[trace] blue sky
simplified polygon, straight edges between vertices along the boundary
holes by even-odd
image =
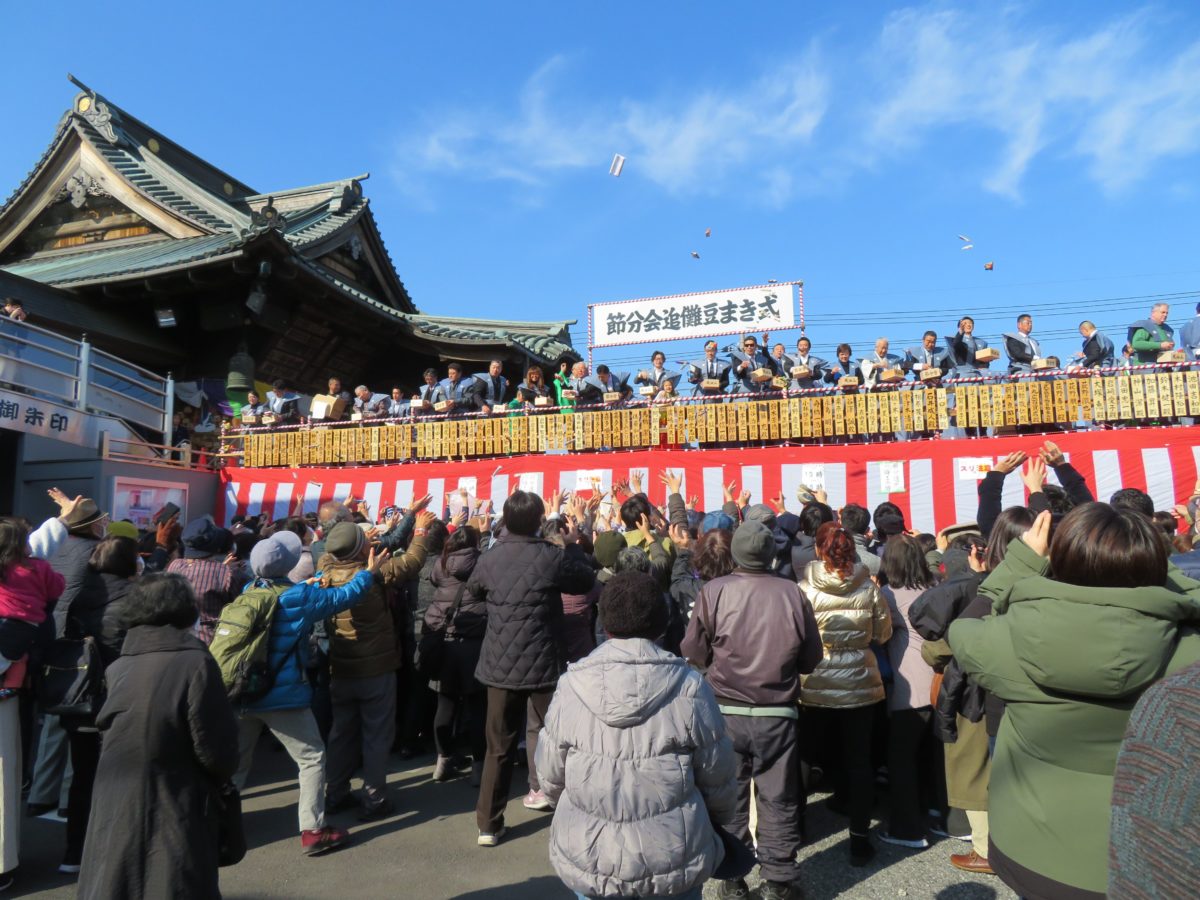
[[[1170,321],[1183,325],[1200,299],[1197,210],[1200,190],[1200,7],[1190,3],[916,4],[718,3],[293,3],[121,4],[119,17],[81,4],[5,8],[0,195],[7,195],[41,153],[74,92],[67,70],[185,146],[263,191],[372,172],[365,186],[401,277],[423,311],[495,318],[580,320],[571,333],[585,344],[587,303],[759,284],[770,278],[804,280],[809,332],[820,353],[845,339],[865,353],[878,335],[906,347],[927,327],[949,334],[961,312],[975,313],[979,333],[994,340],[1027,307],[1050,349],[1066,357],[1078,349],[1077,322],[1090,316],[1119,344],[1125,323],[1148,312],[1151,296],[1177,294]],[[650,352],[646,345],[596,355],[629,369]],[[616,151],[628,157],[620,179],[607,174]],[[958,233],[970,235],[976,249],[960,251]],[[676,345],[668,358],[690,356],[694,347]]]

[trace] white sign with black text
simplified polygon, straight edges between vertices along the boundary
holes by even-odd
[[[589,307],[592,324],[592,347],[618,346],[630,344],[786,329],[795,327],[795,283],[785,283],[711,292],[594,304]]]

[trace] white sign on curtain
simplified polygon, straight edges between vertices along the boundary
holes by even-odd
[[[693,294],[594,304],[589,309],[592,320],[592,346],[601,347],[679,339],[684,339],[792,328],[795,323],[794,285],[788,283]]]

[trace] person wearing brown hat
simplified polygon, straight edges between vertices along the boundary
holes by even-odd
[[[824,656],[816,619],[807,599],[795,582],[774,575],[776,544],[773,531],[760,521],[747,521],[735,530],[730,548],[737,568],[729,575],[711,580],[700,589],[682,646],[683,655],[691,664],[705,670],[705,679],[715,694],[738,759],[738,810],[726,824],[730,832],[749,847],[750,782],[753,778],[758,797],[757,856],[764,881],[760,889],[761,897],[788,898],[800,896],[792,886],[801,873],[795,859],[801,845],[802,786],[800,780],[798,723],[801,676],[813,671]],[[744,880],[721,881],[717,897],[748,896]]]
[[[393,808],[386,790],[387,759],[395,734],[396,672],[401,663],[394,622],[388,599],[388,589],[417,576],[426,558],[425,534],[435,514],[424,510],[416,516],[414,536],[406,552],[384,561],[362,600],[332,617],[329,631],[331,670],[330,694],[334,713],[328,742],[326,810],[333,813],[354,806],[350,780],[361,759],[363,790],[359,821],[370,821],[388,816]],[[317,563],[323,586],[339,587],[350,582],[366,565],[371,545],[364,531],[354,522],[338,522],[326,535],[324,553]]]

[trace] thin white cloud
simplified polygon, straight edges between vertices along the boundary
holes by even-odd
[[[736,194],[771,207],[782,207],[799,194],[847,181],[863,168],[874,170],[936,152],[945,137],[970,139],[975,148],[962,166],[987,191],[1019,199],[1030,168],[1044,158],[1083,160],[1082,170],[1105,190],[1116,193],[1138,183],[1162,160],[1200,151],[1200,41],[1172,50],[1173,22],[1147,10],[1073,31],[1029,23],[1030,10],[982,8],[966,12],[937,5],[908,8],[888,15],[865,45],[837,49],[814,40],[793,63],[773,66],[741,84],[702,85],[693,92],[599,100],[572,92],[574,68],[564,56],[552,57],[531,75],[508,108],[441,110],[401,142],[399,178],[417,201],[429,203],[437,176],[506,182],[521,188],[522,202],[531,202],[558,179],[583,170],[605,171],[614,151],[629,158],[622,178],[643,179],[674,195]]]
[[[399,152],[405,163],[404,183],[415,186],[423,175],[439,173],[537,186],[566,171],[606,167],[613,152],[623,153],[631,162],[622,177],[644,178],[673,193],[720,193],[728,177],[747,165],[778,165],[810,140],[825,112],[829,87],[813,48],[797,63],[783,66],[740,88],[712,88],[687,97],[665,96],[654,100],[623,99],[606,110],[585,111],[578,102],[556,96],[555,89],[564,80],[568,62],[558,55],[545,63],[523,84],[512,115],[483,111],[441,113],[422,135],[403,141]],[[765,180],[777,203],[785,183],[789,192],[795,178],[782,179],[775,173]]]
[[[1089,173],[1106,191],[1119,191],[1142,179],[1161,158],[1193,153],[1200,148],[1200,41],[1172,54],[1163,52],[1163,33],[1172,23],[1157,20],[1144,11],[1100,25],[1081,36],[1064,37],[1051,29],[1029,27],[1017,13],[985,9],[972,13],[942,9],[910,9],[890,15],[883,28],[879,46],[888,70],[877,73],[886,86],[880,104],[868,112],[868,141],[863,150],[866,158],[891,158],[932,145],[940,129],[969,128],[994,135],[997,148],[980,152],[990,170],[982,183],[986,189],[1016,198],[1029,167],[1045,152],[1085,158]]]

